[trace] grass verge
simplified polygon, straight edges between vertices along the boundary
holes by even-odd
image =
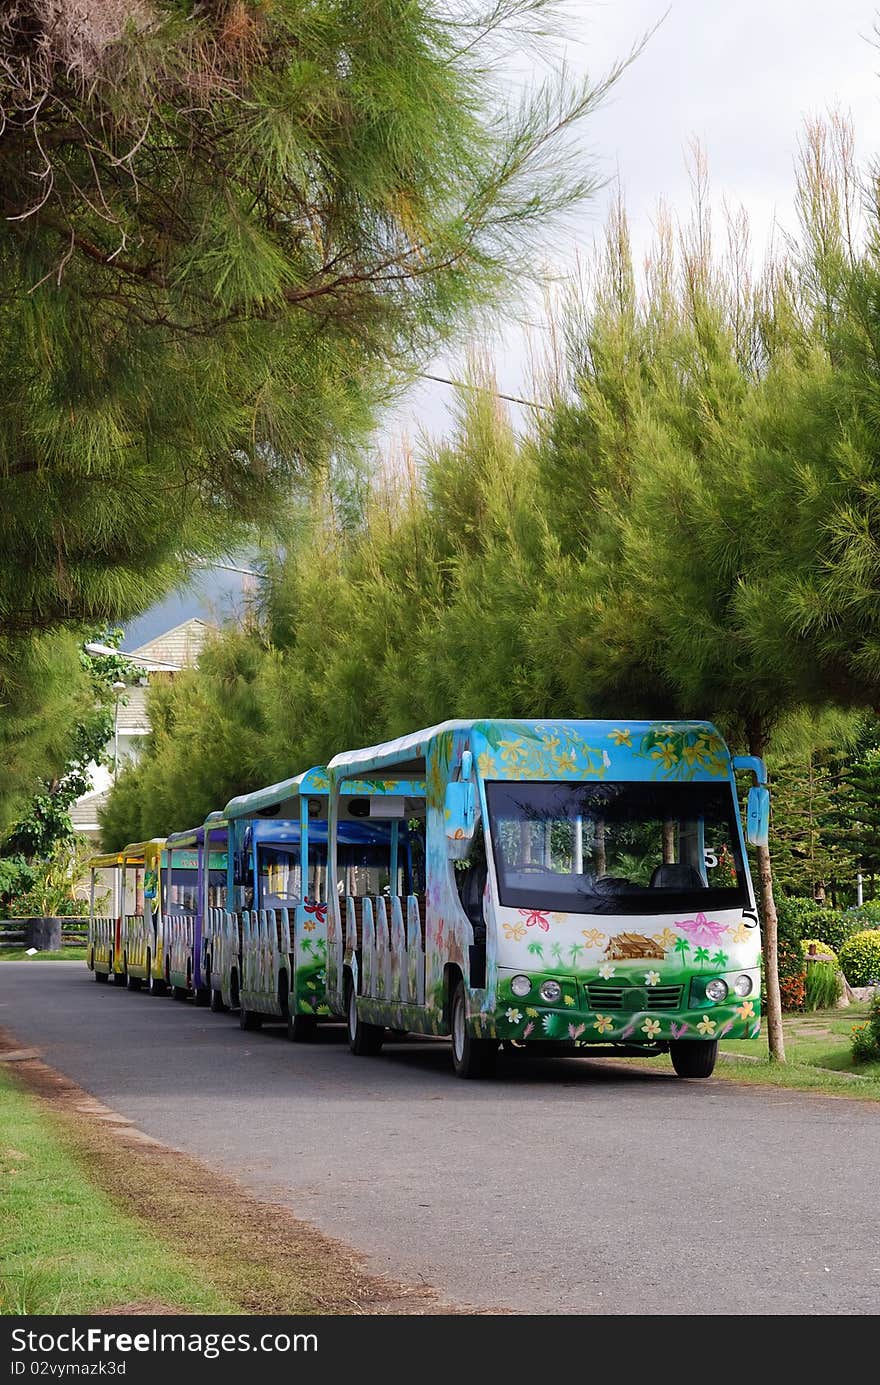
[[[109,1312],[328,1313],[400,1314],[449,1312],[427,1285],[408,1286],[365,1274],[356,1253],[294,1218],[286,1208],[258,1201],[246,1189],[184,1154],[160,1144],[138,1130],[0,1031],[0,1084],[0,1313],[9,1314]]]
[[[851,1029],[867,1017],[868,1003],[858,1003],[846,1008],[785,1015],[783,1021],[786,1055],[785,1065],[770,1062],[767,1049],[766,1024],[762,1022],[762,1035],[754,1040],[722,1041],[714,1077],[724,1080],[805,1090],[863,1100],[880,1101],[880,1063],[853,1065],[850,1046]],[[656,1068],[671,1070],[671,1062],[667,1055],[650,1061]]]
[[[60,951],[54,951],[38,952],[32,956],[28,954],[24,947],[0,947],[0,962],[7,961],[78,961],[85,961],[87,951],[85,947],[69,946]]]
[[[0,1259],[0,1314],[77,1313],[133,1302],[162,1302],[183,1311],[228,1312],[234,1305],[214,1286],[201,1281],[194,1269],[134,1219],[115,1206],[107,1194],[95,1185],[49,1118],[7,1072],[0,1068]]]

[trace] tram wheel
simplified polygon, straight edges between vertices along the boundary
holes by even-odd
[[[352,979],[348,977],[346,983],[346,1010],[348,1021],[348,1034],[350,1051],[357,1056],[374,1056],[380,1052],[385,1038],[385,1027],[366,1023],[357,1016],[356,995]]]
[[[466,1079],[485,1077],[494,1071],[498,1049],[497,1041],[490,1039],[480,1039],[469,1034],[467,1027],[467,1012],[464,982],[459,978],[453,991],[451,1006],[451,1039],[453,1066],[456,1076]]]
[[[316,1035],[317,1023],[314,1016],[299,1014],[295,1015],[288,1015],[287,1024],[287,1038],[293,1042],[308,1042],[313,1041]]]
[[[718,1040],[698,1040],[691,1041],[681,1040],[670,1042],[670,1055],[675,1072],[680,1078],[701,1079],[711,1076],[715,1066],[718,1050]]]

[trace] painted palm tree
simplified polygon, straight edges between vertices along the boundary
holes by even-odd
[[[558,967],[563,967],[563,952],[562,945],[556,942],[551,945],[551,954]]]
[[[576,966],[576,965],[581,954],[584,950],[584,945],[576,943],[573,943],[569,949],[569,954],[572,966]]]
[[[686,965],[686,955],[691,949],[691,945],[687,938],[683,937],[679,937],[674,946],[674,951],[680,954],[683,965]]]
[[[531,955],[536,956],[540,959],[543,959],[544,951],[543,944],[537,941],[532,941],[527,946],[527,950]]]
[[[699,963],[701,970],[705,962],[709,961],[709,953],[708,949],[700,946],[695,949],[693,961]]]
[[[727,965],[728,957],[726,953],[721,950],[717,950],[711,959],[713,966],[722,969]]]

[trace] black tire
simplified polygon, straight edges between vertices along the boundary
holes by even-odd
[[[210,1010],[214,1013],[221,1013],[226,1011],[227,1007],[223,1001],[222,994],[222,990],[218,988],[211,988],[210,995]]]
[[[127,983],[127,971],[119,972],[113,971],[113,985],[120,987],[126,987]]]
[[[262,1026],[264,1016],[259,1012],[247,1009],[243,1004],[240,1004],[239,1011],[239,1025],[242,1030],[249,1031],[254,1031],[259,1030]]]
[[[185,986],[171,985],[171,995],[174,1000],[181,1001],[185,1001],[188,997],[189,993],[187,988]]]
[[[310,1042],[314,1040],[316,1035],[317,1023],[315,1017],[310,1015],[299,1014],[287,1016],[287,1038],[293,1042]]]
[[[715,1066],[718,1050],[718,1040],[681,1041],[670,1042],[670,1054],[675,1072],[680,1078],[701,1079],[711,1076]]]
[[[155,996],[164,995],[166,990],[166,983],[163,979],[154,975],[150,969],[148,976],[147,985],[148,994]]]
[[[198,1007],[205,1007],[209,1005],[211,998],[211,992],[209,988],[203,987],[198,987],[194,993],[194,1004]]]
[[[350,1051],[357,1056],[376,1056],[381,1050],[386,1032],[384,1027],[366,1023],[357,1016],[356,995],[351,977],[346,978],[346,1009],[349,1045]]]
[[[94,973],[94,981],[100,984],[107,984],[109,977],[107,972],[103,972],[96,969]]]
[[[459,979],[454,986],[450,1007],[450,1024],[453,1067],[456,1076],[465,1079],[481,1078],[491,1075],[495,1068],[498,1050],[497,1040],[476,1038],[468,1033],[466,1021],[467,1010],[464,981]]]
[[[139,991],[142,987],[142,978],[134,976],[129,973],[127,977],[127,985],[129,990],[134,991]]]

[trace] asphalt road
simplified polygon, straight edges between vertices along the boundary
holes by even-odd
[[[720,1083],[692,1083],[599,1060],[510,1057],[491,1083],[464,1083],[451,1076],[448,1050],[436,1042],[396,1043],[377,1058],[353,1058],[338,1028],[325,1029],[313,1045],[291,1045],[279,1029],[243,1034],[235,1017],[94,983],[82,963],[0,964],[0,1025],[146,1132],[237,1177],[255,1191],[368,1254],[369,1267],[410,1281],[424,1279],[454,1302],[521,1312],[648,1314],[860,1314],[880,1311],[880,1109],[866,1104]]]

